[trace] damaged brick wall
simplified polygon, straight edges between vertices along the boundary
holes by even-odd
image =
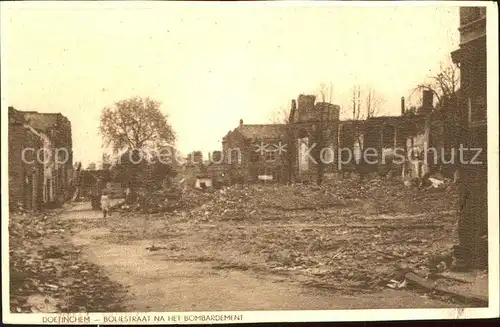
[[[43,144],[39,137],[26,127],[24,118],[20,112],[11,107],[9,109],[9,124],[8,137],[9,155],[8,159],[9,163],[9,210],[16,210],[19,205],[24,209],[36,211],[41,208],[42,200],[43,174],[43,165],[37,160],[36,155],[39,149],[43,148]],[[23,157],[23,149],[34,149],[25,152]]]
[[[21,111],[9,106],[9,176],[11,180],[9,187],[13,203],[20,202],[27,208],[38,209],[42,202],[48,202],[61,203],[70,198],[72,193],[71,174],[73,167],[71,128],[71,124],[67,118],[60,114],[47,114],[30,111]],[[25,152],[27,156],[35,156],[28,160],[33,163],[26,164],[21,157],[23,149],[30,149]],[[49,198],[42,196],[48,192],[54,194],[55,198]],[[58,163],[54,158],[59,154]],[[59,152],[55,149],[64,149]],[[18,200],[22,197],[23,201]]]
[[[73,187],[71,184],[71,175],[73,168],[72,137],[71,123],[68,118],[59,113],[49,113],[27,112],[23,114],[28,124],[37,130],[43,132],[49,138],[52,149],[65,149],[52,153],[54,160],[56,155],[59,155],[58,162],[60,163],[54,165],[53,176],[55,201],[61,203],[71,198]]]
[[[330,173],[336,171],[337,167],[337,162],[338,136],[340,107],[331,103],[321,102],[315,102],[316,98],[314,95],[304,95],[300,94],[297,100],[298,107],[294,111],[294,106],[295,102],[292,102],[291,112],[295,111],[294,119],[289,122],[288,131],[289,156],[290,178],[291,182],[322,182],[324,174]]]

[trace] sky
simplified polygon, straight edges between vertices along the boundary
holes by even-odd
[[[268,124],[279,108],[289,108],[292,100],[302,93],[319,95],[320,84],[332,85],[332,102],[344,108],[348,106],[353,85],[374,90],[384,104],[379,113],[387,115],[399,115],[401,96],[408,97],[416,86],[439,71],[440,62],[449,62],[450,52],[458,48],[458,7],[407,6],[388,3],[384,6],[357,7],[292,3],[276,5],[235,3],[222,5],[218,4],[155,3],[99,4],[94,2],[57,4],[46,2],[26,4],[2,2],[2,81],[2,101],[20,110],[35,110],[41,112],[59,112],[69,118],[72,124],[74,160],[86,164],[100,159],[104,150],[98,129],[101,110],[117,101],[136,96],[151,97],[161,102],[161,110],[166,114],[178,137],[176,146],[183,153],[199,150],[206,152],[221,149],[222,136],[237,126],[240,119],[249,124]]]

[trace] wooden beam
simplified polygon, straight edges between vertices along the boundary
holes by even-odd
[[[439,286],[436,281],[430,280],[422,277],[412,272],[408,272],[405,277],[408,281],[412,285],[425,289],[429,291],[434,291],[446,295],[450,296],[461,302],[469,304],[476,304],[481,307],[488,306],[488,297],[480,295],[472,294],[467,293],[456,290],[452,290],[443,286]]]

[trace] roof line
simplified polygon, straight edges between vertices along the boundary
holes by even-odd
[[[43,113],[35,111],[19,111],[26,114],[30,114],[47,115],[58,115],[65,116],[60,113]]]
[[[242,127],[247,126],[284,126],[287,124],[244,124],[237,127],[244,126]]]

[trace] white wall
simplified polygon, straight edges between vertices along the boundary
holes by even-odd
[[[195,187],[197,188],[201,188],[201,183],[206,183],[204,184],[208,187],[212,187],[212,179],[207,178],[203,178],[201,179],[197,179],[195,183]]]

